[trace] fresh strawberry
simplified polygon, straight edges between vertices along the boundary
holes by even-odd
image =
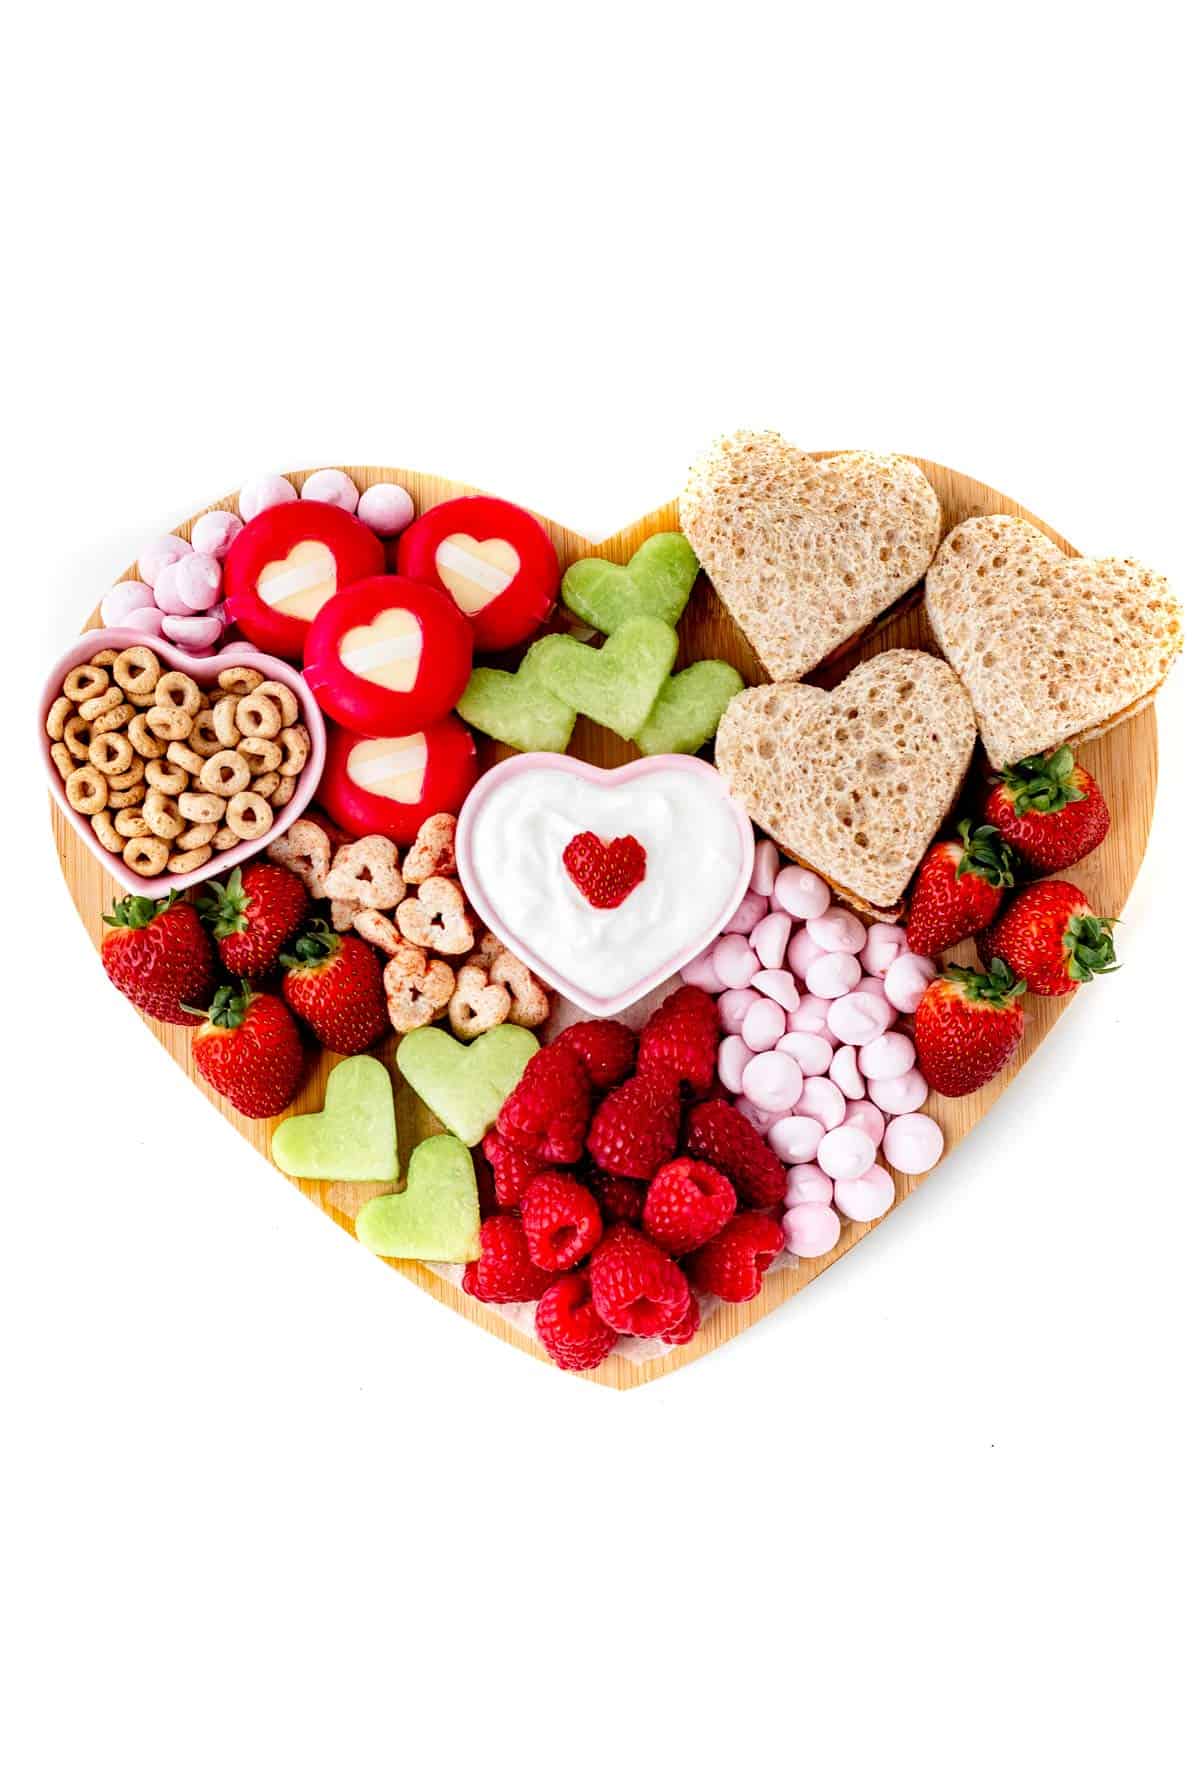
[[[310,906],[307,891],[299,877],[278,863],[258,861],[232,871],[225,885],[214,884],[198,902],[201,915],[216,940],[221,962],[229,973],[242,978],[260,979],[275,967],[284,944],[303,924]]]
[[[600,1240],[603,1230],[600,1208],[594,1196],[570,1175],[555,1171],[542,1171],[528,1186],[521,1205],[521,1220],[533,1262],[542,1270],[569,1271],[591,1252]]]
[[[466,1264],[462,1282],[464,1292],[484,1302],[503,1303],[538,1299],[554,1278],[553,1273],[541,1270],[533,1263],[520,1221],[511,1215],[501,1214],[483,1221],[480,1230],[480,1258]]]
[[[390,1029],[381,964],[376,949],[354,934],[336,934],[321,920],[313,920],[279,958],[285,970],[282,989],[286,1002],[308,1024],[324,1047],[343,1055],[360,1054],[382,1038]]]
[[[264,1118],[282,1114],[296,1094],[303,1070],[304,1058],[299,1031],[285,1003],[276,995],[257,991],[246,982],[217,988],[206,1020],[192,1035],[192,1055],[197,1069],[205,1080],[247,1118]]]
[[[915,954],[933,957],[988,925],[996,916],[1006,890],[1013,886],[1013,854],[992,825],[979,825],[973,830],[966,819],[958,826],[959,839],[936,842],[922,860],[913,889],[906,931],[909,948]]]
[[[748,1211],[738,1214],[712,1239],[689,1260],[688,1271],[695,1288],[729,1302],[743,1302],[756,1296],[760,1291],[764,1274],[783,1247],[783,1233],[778,1223],[765,1214]]]
[[[590,1188],[600,1206],[602,1216],[606,1224],[626,1221],[634,1225],[640,1224],[645,1194],[644,1189],[632,1180],[617,1177],[605,1172],[594,1172],[590,1180]]]
[[[987,1082],[1003,1067],[1018,1046],[1023,1032],[1024,1014],[1019,1000],[1027,985],[1002,961],[993,961],[988,973],[952,965],[929,984],[916,1010],[913,1032],[919,1066],[931,1088],[948,1097],[965,1096]]]
[[[657,1066],[698,1093],[711,1089],[715,1071],[718,1035],[718,1014],[716,1001],[697,986],[685,985],[674,992],[653,1012],[642,1033],[638,1053],[638,1069],[643,1072]]]
[[[681,1320],[674,1326],[658,1334],[663,1342],[672,1346],[681,1346],[690,1342],[698,1330],[700,1323],[700,1302],[693,1291],[690,1296],[690,1303]]]
[[[733,1184],[716,1168],[698,1159],[684,1157],[672,1161],[657,1172],[646,1195],[642,1217],[643,1230],[668,1252],[677,1256],[696,1250],[714,1236],[733,1216],[737,1208],[737,1198]]]
[[[172,893],[162,901],[132,895],[115,902],[102,939],[101,960],[109,979],[142,1013],[179,1026],[203,1024],[205,1014],[192,1008],[208,1005],[217,977],[212,945],[194,906]]]
[[[601,1319],[619,1334],[654,1337],[678,1325],[690,1308],[690,1293],[684,1272],[657,1245],[623,1223],[608,1232],[592,1257],[589,1272],[595,1308]]]
[[[597,1109],[587,1140],[588,1150],[597,1168],[620,1177],[649,1181],[658,1169],[677,1152],[680,1107],[677,1089],[669,1078],[654,1072],[636,1075],[613,1089]]]
[[[530,1183],[544,1168],[543,1162],[513,1146],[493,1128],[485,1135],[482,1145],[483,1153],[493,1172],[495,1194],[498,1206],[504,1210],[518,1207]]]
[[[571,1048],[581,1061],[594,1089],[607,1090],[633,1072],[636,1042],[633,1032],[626,1026],[614,1020],[582,1020],[560,1032],[553,1045]]]
[[[725,1101],[715,1099],[693,1107],[688,1116],[685,1145],[688,1153],[707,1162],[732,1181],[740,1198],[754,1208],[765,1209],[777,1206],[786,1194],[787,1185],[785,1169],[781,1161],[736,1107]]]
[[[577,1371],[594,1368],[610,1353],[617,1341],[617,1334],[599,1318],[593,1302],[590,1277],[585,1271],[559,1278],[550,1284],[539,1300],[535,1318],[536,1331],[547,1353],[560,1368]]]
[[[572,1049],[551,1046],[536,1053],[527,1065],[519,1081],[502,1106],[496,1121],[496,1130],[506,1142],[549,1166],[574,1164],[582,1155],[590,1107],[590,1092],[584,1066]]]
[[[646,852],[641,843],[629,834],[606,842],[589,830],[572,837],[563,851],[562,860],[567,873],[586,900],[597,909],[610,910],[620,905],[644,878],[646,873]]]
[[[1063,745],[1050,755],[1035,755],[1005,769],[986,799],[984,813],[1023,860],[1034,868],[1049,872],[1064,869],[1079,861],[1101,843],[1110,828],[1110,812],[1093,777],[1076,762],[1071,748]]]
[[[1095,915],[1081,889],[1066,880],[1039,881],[1019,892],[996,923],[980,934],[978,945],[980,958],[987,966],[997,956],[1017,975],[1023,977],[1030,992],[1051,997],[1068,994],[1097,975],[1109,973],[1117,967],[1111,931],[1114,920]]]

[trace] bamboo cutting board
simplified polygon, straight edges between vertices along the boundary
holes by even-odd
[[[1081,758],[1100,784],[1112,810],[1112,827],[1104,844],[1070,872],[1098,911],[1115,917],[1126,903],[1144,852],[1152,818],[1157,771],[1156,720],[1152,706],[1081,750]],[[690,1363],[736,1335],[799,1291],[871,1232],[875,1224],[847,1226],[837,1247],[827,1256],[772,1269],[757,1300],[740,1306],[720,1305],[689,1345],[642,1364],[614,1354],[587,1378],[620,1389],[637,1386]],[[931,1097],[926,1108],[945,1131],[947,1155],[978,1124],[1072,1002],[1026,997],[1026,1034],[1015,1060],[991,1084],[962,1101]],[[702,577],[680,625],[679,668],[702,656],[727,658],[751,684],[764,677],[742,637]],[[61,867],[82,920],[97,949],[117,887],[52,803],[54,831]],[[1028,518],[1069,553],[1076,553],[1052,528],[997,491],[952,470],[917,459],[939,493],[945,530],[973,515],[1004,512]],[[444,1276],[413,1262],[385,1260],[442,1302],[511,1344],[546,1361],[537,1343],[496,1312],[468,1297]],[[564,566],[582,556],[601,555],[623,563],[650,534],[678,527],[677,508],[672,501],[598,545],[545,519]],[[839,681],[862,658],[894,646],[918,646],[937,652],[919,600],[896,612],[843,658],[815,677],[827,687]],[[249,1122],[212,1093],[191,1066],[188,1029],[146,1022],[191,1081],[269,1162],[272,1123]],[[418,513],[441,501],[478,490],[438,476],[390,469],[349,467],[360,489],[379,481],[400,482],[411,491]],[[394,1071],[395,1038],[376,1051],[392,1068],[403,1171],[412,1147],[440,1127]],[[355,1212],[377,1187],[328,1180],[298,1180],[298,1188],[352,1236]],[[637,756],[635,747],[580,717],[570,751],[598,765],[615,766]],[[335,1058],[323,1053],[307,1077],[293,1111],[320,1109],[327,1075]],[[896,1208],[933,1173],[919,1179],[898,1175]],[[508,749],[481,741],[481,769],[497,761]],[[1084,991],[1079,1017],[1097,1014],[1092,992]],[[973,948],[969,943],[952,953],[955,959],[972,960]],[[214,504],[234,510],[236,495]],[[290,476],[298,489],[308,470]],[[802,1336],[796,1325],[780,1335]],[[176,528],[188,537],[192,521]],[[96,612],[86,626],[98,626]]]

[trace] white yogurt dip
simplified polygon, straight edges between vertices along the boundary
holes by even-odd
[[[535,957],[593,998],[615,998],[657,973],[683,951],[694,952],[721,919],[743,869],[743,833],[737,814],[715,777],[676,769],[649,770],[623,782],[594,782],[562,770],[536,767],[514,773],[490,788],[473,820],[470,849],[471,868],[495,918]],[[589,831],[606,841],[632,834],[646,852],[646,875],[617,908],[594,908],[567,874],[562,851],[575,835]]]

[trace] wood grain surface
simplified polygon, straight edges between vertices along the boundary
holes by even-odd
[[[1070,872],[1100,912],[1117,916],[1125,904],[1143,856],[1152,817],[1157,772],[1156,721],[1152,707],[1082,749],[1081,757],[1103,788],[1112,810],[1113,824],[1105,844]],[[845,1255],[879,1223],[846,1226],[838,1246],[827,1256],[768,1273],[759,1298],[741,1306],[720,1305],[689,1345],[642,1364],[614,1354],[585,1379],[621,1389],[647,1383],[697,1359],[772,1311]],[[1081,1010],[1060,1001],[1026,996],[1026,1036],[1014,1061],[988,1086],[963,1101],[932,1097],[926,1107],[945,1131],[947,1154],[976,1126],[1067,1010],[1084,1017],[1097,1014],[1085,991]],[[751,651],[702,577],[680,625],[679,667],[701,657],[721,657],[734,662],[749,683],[763,678]],[[55,839],[63,872],[84,925],[97,948],[116,885],[51,803]],[[920,461],[941,499],[944,531],[973,514],[1010,513],[1029,518],[1065,550],[1075,553],[1048,525],[990,487],[932,462]],[[822,685],[836,684],[861,658],[893,646],[917,646],[936,652],[920,599],[895,612],[835,664],[813,676]],[[437,1273],[415,1262],[384,1260],[452,1309],[504,1340],[546,1362],[538,1344]],[[650,534],[677,527],[677,507],[673,501],[597,545],[545,518],[564,567],[581,556],[598,555],[623,563]],[[212,1093],[191,1064],[188,1030],[147,1021],[148,1028],[198,1089],[270,1164],[270,1141],[275,1122],[249,1122]],[[351,466],[347,470],[361,489],[380,480],[407,486],[419,512],[446,499],[479,490],[422,472]],[[440,1126],[397,1075],[394,1064],[395,1039],[376,1050],[393,1074],[403,1173],[410,1149]],[[380,1187],[301,1178],[298,1188],[352,1237],[356,1209]],[[598,765],[618,765],[637,755],[635,747],[580,717],[570,751]],[[319,1109],[333,1055],[316,1058],[293,1110]],[[895,1211],[932,1173],[921,1179],[898,1175]],[[482,742],[481,766],[491,765],[509,749]],[[802,1325],[793,1324],[780,1334],[802,1339]],[[957,959],[973,959],[968,943],[951,954]],[[236,495],[207,506],[235,509]],[[290,476],[298,488],[309,470]],[[188,537],[191,521],[176,528]],[[85,627],[98,626],[96,612]]]

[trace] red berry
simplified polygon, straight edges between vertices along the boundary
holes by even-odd
[[[689,1261],[689,1273],[696,1288],[728,1302],[743,1302],[759,1294],[763,1275],[784,1244],[780,1225],[764,1213],[744,1212],[737,1215]]]
[[[642,1225],[645,1232],[667,1251],[677,1256],[698,1249],[717,1233],[737,1211],[737,1197],[732,1183],[716,1168],[698,1159],[685,1157],[674,1160],[659,1170],[649,1187],[643,1208]]]
[[[916,1010],[913,1033],[919,1067],[931,1087],[946,1097],[965,1096],[991,1079],[1009,1059],[1021,1040],[1025,1017],[1019,1000],[1025,989],[1025,980],[1018,980],[1004,961],[994,960],[987,974],[954,965],[928,984]]]
[[[592,1175],[590,1187],[599,1204],[604,1221],[608,1224],[625,1221],[635,1225],[640,1222],[645,1194],[644,1190],[632,1180],[616,1177],[607,1173],[597,1172]]]
[[[192,1034],[192,1055],[200,1075],[244,1116],[258,1119],[278,1115],[290,1105],[300,1082],[305,1061],[299,1031],[283,1000],[272,994],[256,991],[246,983],[218,987],[206,1022]]]
[[[942,841],[931,847],[920,865],[912,893],[906,933],[910,950],[917,955],[935,956],[989,924],[999,910],[1005,891],[1013,886],[1014,857],[993,826],[981,825],[972,831],[969,820],[959,823],[959,839]]]
[[[515,1208],[519,1206],[529,1184],[544,1168],[539,1159],[514,1147],[493,1128],[484,1138],[482,1145],[483,1154],[493,1171],[496,1200],[500,1208]]]
[[[1076,762],[1070,747],[1062,746],[1051,754],[1029,757],[1005,769],[987,797],[984,813],[1018,854],[1035,869],[1054,871],[1072,866],[1100,844],[1109,830],[1110,814],[1103,797],[1092,776]]]
[[[481,1257],[466,1265],[461,1285],[466,1293],[484,1302],[503,1303],[538,1299],[554,1278],[552,1273],[540,1269],[533,1263],[521,1222],[510,1215],[498,1215],[483,1221],[480,1232]]]
[[[660,1338],[670,1346],[681,1346],[690,1342],[698,1330],[700,1323],[700,1304],[697,1295],[692,1291],[689,1306],[678,1324],[659,1334]]]
[[[677,1325],[689,1309],[689,1288],[683,1272],[658,1246],[631,1228],[621,1224],[608,1232],[593,1256],[589,1268],[594,1304],[601,1319],[617,1333],[653,1337]]]
[[[590,1092],[583,1064],[571,1049],[552,1046],[535,1053],[499,1112],[495,1128],[507,1143],[549,1165],[571,1165],[581,1157],[590,1108]]]
[[[567,873],[586,900],[594,907],[607,911],[619,906],[646,876],[646,851],[637,839],[627,834],[607,843],[589,830],[572,837],[563,851],[562,860]]]
[[[640,1041],[638,1059],[639,1072],[655,1066],[699,1093],[710,1089],[714,1078],[718,1037],[718,1014],[715,1000],[696,986],[685,985],[669,996],[648,1020]]]
[[[559,1367],[568,1370],[584,1370],[596,1367],[612,1350],[617,1341],[617,1333],[601,1320],[594,1306],[589,1273],[583,1271],[554,1280],[540,1297],[535,1319],[537,1333],[548,1354]]]
[[[688,1116],[685,1146],[689,1154],[707,1161],[732,1181],[740,1198],[753,1207],[762,1209],[775,1207],[782,1201],[787,1189],[785,1167],[742,1114],[733,1105],[721,1100],[714,1099],[693,1107]]]
[[[232,975],[254,979],[269,973],[275,966],[284,943],[303,925],[309,909],[308,893],[302,879],[278,863],[257,861],[233,870],[225,884],[213,884],[199,902],[201,914],[216,940],[221,962]]]
[[[324,1047],[345,1056],[365,1052],[391,1029],[378,951],[355,935],[334,933],[322,920],[314,920],[280,958],[285,971],[282,988],[285,1000],[310,1027]]]
[[[995,924],[979,935],[978,949],[981,960],[988,966],[998,956],[1017,976],[1023,977],[1031,993],[1058,997],[1075,991],[1078,985],[1115,970],[1117,966],[1111,931],[1114,920],[1095,915],[1082,890],[1064,879],[1037,882],[1019,892]]]
[[[613,1020],[583,1020],[564,1029],[551,1045],[568,1047],[579,1057],[593,1087],[606,1091],[633,1071],[636,1042],[633,1032],[626,1026]]]
[[[166,1023],[195,1026],[205,1022],[201,1009],[209,1004],[217,976],[212,945],[194,906],[172,894],[162,901],[132,895],[114,903],[101,944],[101,962],[110,980],[139,1010]]]
[[[573,1178],[561,1172],[541,1172],[528,1186],[521,1205],[521,1220],[532,1260],[540,1269],[556,1271],[570,1270],[593,1250],[600,1240],[603,1228],[599,1206],[594,1196]]]
[[[597,1167],[621,1177],[649,1180],[677,1151],[680,1105],[674,1082],[656,1073],[639,1074],[617,1086],[604,1100],[594,1116],[587,1141],[588,1150]]]

